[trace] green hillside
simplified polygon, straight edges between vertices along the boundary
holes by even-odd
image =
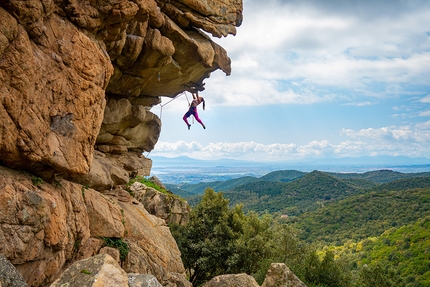
[[[409,178],[424,177],[430,177],[430,172],[414,173],[403,173],[395,171],[389,170],[379,170],[375,171],[371,171],[363,173],[327,173],[340,179],[361,179],[370,181],[376,183],[385,183],[396,180]]]
[[[224,181],[204,182],[193,184],[186,183],[177,185],[170,184],[166,184],[166,187],[174,193],[179,194],[177,195],[188,197],[203,194],[205,189],[209,187],[217,191],[224,191],[234,189],[235,187],[249,183],[261,181],[286,182],[289,182],[304,176],[307,173],[294,170],[281,170],[277,171],[271,172],[263,176],[258,178],[250,176],[240,177],[240,178]]]
[[[385,266],[391,266],[397,269],[402,277],[406,278],[406,281],[411,282],[417,281],[423,286],[430,286],[430,217],[426,217],[414,223],[395,229],[391,229],[385,232],[375,240],[367,240],[362,245],[364,249],[360,253],[360,257],[359,264],[362,265],[377,262],[381,263]]]
[[[425,188],[430,187],[430,177],[417,177],[415,178],[408,178],[391,181],[391,182],[379,185],[375,190],[389,190],[393,191],[396,190],[396,191],[409,189],[414,188]]]
[[[327,254],[323,251],[335,251],[337,265],[353,280],[370,280],[362,285],[350,285],[356,287],[384,286],[419,287],[430,287],[430,178],[427,173],[405,174],[389,171],[378,171],[361,174],[336,174],[317,171],[302,174],[291,171],[277,171],[257,179],[244,180],[243,185],[236,181],[229,183],[233,188],[223,192],[224,198],[229,199],[230,208],[239,203],[243,205],[243,211],[255,211],[259,214],[267,212],[292,228],[297,230],[303,245],[314,246],[315,250],[319,250],[321,260]],[[187,199],[192,207],[201,200],[201,194]],[[375,286],[374,276],[379,277]],[[332,286],[344,287],[344,284]],[[402,283],[396,280],[401,278]]]
[[[262,181],[249,183],[238,186],[231,190],[225,192],[224,196],[229,199],[231,205],[240,204],[244,204],[244,210],[252,210],[258,212],[267,212],[272,213],[279,212],[290,215],[298,215],[307,211],[314,210],[330,201],[339,199],[351,194],[355,194],[363,190],[355,186],[348,184],[323,172],[314,171],[294,181],[290,182],[266,182]]]
[[[379,236],[367,238],[358,242],[348,241],[342,246],[328,246],[324,247],[324,251],[330,250],[335,253],[337,257],[348,257],[351,265],[360,266],[380,264],[386,269],[393,268],[405,279],[405,286],[430,286],[430,217],[425,217],[413,223],[396,228],[392,228],[386,231]]]
[[[258,179],[258,180],[265,181],[271,181],[286,182],[290,182],[306,175],[308,173],[295,170],[281,170],[277,171],[271,172],[259,178]]]
[[[361,265],[373,262],[379,262],[386,266],[392,266],[399,270],[402,277],[407,278],[408,282],[418,281],[424,286],[430,286],[430,217],[425,217],[412,224],[407,225],[396,229],[391,229],[383,233],[377,240],[368,242],[363,245],[364,250],[360,262]]]
[[[245,184],[252,181],[256,181],[257,178],[250,176],[242,177],[225,181],[203,182],[198,183],[194,184],[185,183],[177,185],[171,184],[165,184],[171,191],[175,193],[174,189],[175,190],[181,192],[185,192],[193,196],[194,195],[203,194],[205,189],[209,187],[216,191],[227,190],[231,189],[239,185]]]
[[[335,202],[313,212],[309,212],[300,216],[297,220],[297,225],[300,229],[304,230],[303,237],[307,242],[314,242],[321,241],[334,244],[339,245],[349,239],[356,241],[361,240],[370,236],[378,236],[390,228],[410,224],[416,221],[420,218],[430,215],[430,188],[414,189],[396,191],[372,191],[362,194],[349,197],[338,202]]]

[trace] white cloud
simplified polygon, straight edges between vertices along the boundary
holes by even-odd
[[[426,110],[428,111],[423,111],[419,113],[419,116],[427,117],[430,116],[430,110]]]
[[[178,141],[174,143],[158,142],[155,149],[164,153],[179,153],[179,154],[197,151],[201,150],[203,148],[202,145],[197,142],[193,141],[188,143],[184,141]]]
[[[425,2],[414,5],[399,1],[390,3],[366,1],[350,5],[332,5],[326,1],[296,1],[292,2],[268,1],[263,5],[258,1],[244,1],[244,21],[236,36],[215,40],[226,49],[232,60],[232,74],[231,79],[220,80],[215,74],[206,82],[220,105],[256,105],[276,103],[299,103],[306,104],[325,101],[342,100],[343,93],[327,92],[332,88],[340,88],[348,90],[354,97],[398,97],[406,94],[403,85],[418,84],[427,85],[430,77],[430,42],[427,35],[427,30],[430,25],[430,6]],[[356,102],[369,102],[362,98]]]
[[[409,143],[417,143],[426,145],[430,145],[430,121],[422,123],[418,123],[414,126],[391,127],[373,128],[362,129],[358,131],[355,131],[351,129],[343,129],[341,133],[353,139],[359,139],[364,140],[367,142],[376,142],[383,143],[387,145],[394,143],[401,142],[405,143],[406,146]]]
[[[210,91],[211,95],[215,94],[219,95],[213,105],[243,106],[252,105],[306,104],[331,101],[334,99],[334,95],[327,94],[317,95],[316,91],[308,89],[303,89],[297,92],[290,87],[284,88],[280,88],[280,83],[264,79],[255,79],[252,81],[246,78],[236,78],[232,84],[222,77],[213,79]]]
[[[174,143],[159,142],[151,154],[175,156],[184,155],[204,159],[228,157],[245,159],[274,160],[286,160],[313,157],[333,157],[375,155],[429,156],[430,136],[430,121],[418,123],[423,117],[430,116],[430,112],[425,104],[430,103],[430,38],[427,31],[430,26],[430,1],[408,0],[389,1],[371,0],[341,2],[332,0],[321,1],[317,0],[288,1],[282,0],[244,0],[244,21],[236,36],[215,40],[226,49],[232,60],[232,75],[228,77],[218,70],[206,81],[206,90],[202,93],[208,102],[207,109],[216,106],[247,106],[331,103],[337,107],[343,105],[345,112],[331,113],[330,104],[307,107],[309,111],[322,108],[327,115],[327,122],[322,115],[324,130],[316,132],[315,137],[319,140],[311,141],[311,129],[319,125],[303,126],[299,121],[312,123],[313,113],[306,114],[311,120],[287,118],[283,115],[273,115],[277,122],[284,120],[289,123],[296,121],[296,129],[290,125],[284,128],[294,131],[289,143],[279,142],[279,138],[266,133],[265,142],[276,142],[271,144],[263,144],[255,141],[231,142],[217,142],[216,138],[232,132],[229,126],[222,129],[222,135],[212,133],[205,138],[205,143],[179,141]],[[188,106],[183,96],[164,108],[179,119]],[[254,139],[250,134],[258,134],[256,127],[246,123],[241,132],[248,139]],[[339,133],[339,123],[345,122],[346,127]],[[183,139],[184,135],[179,133],[178,138]]]
[[[425,103],[430,103],[430,95],[428,95],[424,97],[419,100],[420,102]]]
[[[200,159],[212,159],[227,158],[242,159],[258,161],[270,161],[293,160],[316,158],[345,157],[351,157],[385,155],[419,157],[424,157],[428,156],[428,149],[430,142],[430,121],[418,125],[414,128],[406,127],[385,127],[376,129],[372,128],[355,131],[348,129],[342,130],[342,133],[352,139],[335,144],[325,140],[317,141],[315,140],[303,145],[297,145],[293,143],[285,144],[286,143],[263,144],[255,142],[225,142],[211,143],[207,145],[203,145],[193,142],[188,144],[181,141],[174,143],[158,143],[152,154],[172,157],[177,156],[188,156]]]
[[[355,106],[359,107],[372,105],[373,104],[369,101],[365,101],[363,102],[354,102],[343,104],[346,106]]]

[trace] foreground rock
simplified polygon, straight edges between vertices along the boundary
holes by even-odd
[[[148,274],[143,274],[129,273],[128,276],[128,281],[129,287],[162,287],[162,286],[158,281],[155,276]]]
[[[65,286],[72,287],[128,287],[128,278],[127,274],[110,255],[105,254],[101,254],[96,256],[78,261],[73,264],[56,280],[49,287],[61,287]]]
[[[15,267],[1,254],[0,255],[0,287],[26,287],[28,286],[21,274],[17,271]]]
[[[202,286],[204,287],[234,287],[238,286],[245,287],[260,287],[253,277],[244,273],[240,274],[232,274],[216,276],[209,281]]]
[[[0,167],[0,214],[2,219],[0,226],[0,251],[18,270],[30,286],[39,286],[48,284],[58,277],[67,263],[97,255],[105,244],[101,237],[121,239],[129,244],[130,252],[124,257],[123,268],[126,272],[153,274],[163,285],[176,286],[190,286],[184,275],[185,270],[182,263],[179,250],[165,221],[148,213],[140,203],[123,190],[119,188],[102,193],[78,184],[61,179],[56,180],[54,184],[49,184],[29,174]]]
[[[158,191],[139,182],[135,182],[129,187],[132,195],[140,202],[144,205],[146,210],[150,213],[160,218],[164,219],[168,223],[173,223],[182,225],[186,225],[189,220],[190,207],[187,202],[179,197],[172,194],[162,193]]]
[[[284,263],[272,263],[271,266],[266,275],[266,277],[261,287],[307,287]]]

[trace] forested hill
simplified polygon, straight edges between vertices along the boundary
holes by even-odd
[[[271,212],[269,213],[279,212],[291,215],[298,215],[306,211],[314,210],[326,202],[343,198],[348,195],[360,193],[363,188],[358,185],[349,183],[319,171],[312,171],[314,172],[304,174],[304,176],[290,182],[270,181],[253,181],[237,186],[230,190],[224,192],[224,196],[229,199],[231,205],[240,204],[244,204],[244,210],[253,210],[259,212]],[[200,196],[195,196],[187,199],[192,207],[200,200]],[[281,178],[278,173],[277,178]]]
[[[244,205],[244,210],[253,210],[259,212],[278,212],[296,216],[304,212],[313,210],[330,202],[344,198],[350,195],[362,193],[368,190],[395,190],[408,188],[429,186],[430,172],[420,173],[402,173],[389,170],[382,170],[363,173],[331,173],[316,171],[308,173],[292,170],[284,170],[269,173],[259,178],[249,176],[222,182],[214,182],[173,186],[167,185],[170,190],[186,198],[192,207],[198,203],[205,188],[209,187],[217,191],[222,191],[229,200],[231,205],[240,203]]]
[[[242,203],[244,211],[255,211],[261,214],[267,212],[280,221],[300,230],[300,239],[319,248],[336,250],[337,254],[343,253],[343,259],[355,266],[381,263],[384,271],[392,267],[410,283],[403,285],[383,285],[387,286],[418,287],[430,287],[430,265],[428,257],[430,250],[430,243],[428,230],[430,214],[430,173],[402,173],[385,170],[369,172],[361,174],[344,174],[316,171],[305,173],[290,170],[270,173],[260,178],[247,177],[216,184],[199,184],[199,188],[217,186],[231,206]],[[201,194],[186,198],[192,207],[201,200]],[[223,190],[226,185],[230,189]]]
[[[244,211],[255,211],[261,214],[267,212],[279,221],[297,229],[301,240],[324,250],[335,250],[338,257],[342,254],[342,260],[353,266],[376,265],[387,271],[392,267],[396,274],[401,274],[407,284],[401,285],[368,285],[375,286],[430,287],[430,265],[429,260],[430,244],[428,227],[430,218],[430,173],[402,173],[385,170],[376,171],[359,174],[344,174],[316,171],[305,173],[290,170],[270,173],[260,178],[247,177],[222,183],[210,184],[199,184],[199,188],[206,187],[218,187],[231,206],[242,203]],[[201,200],[201,194],[186,198],[192,207]],[[225,186],[230,188],[222,191]]]
[[[294,220],[299,228],[305,232],[301,235],[309,242],[313,242],[322,241],[327,243],[338,244],[350,239],[357,241],[373,236],[378,236],[388,229],[413,223],[419,219],[430,215],[430,187],[425,188],[420,188],[408,189],[397,191],[388,191],[384,189],[380,191],[371,191],[341,200],[328,205],[313,212],[309,212],[302,215]]]
[[[430,177],[430,172],[412,173],[403,173],[395,171],[389,170],[380,170],[376,171],[371,171],[363,173],[334,173],[328,172],[328,174],[341,179],[354,179],[367,180],[376,183],[385,183],[400,179],[414,178],[421,177]]]
[[[295,170],[281,170],[277,171],[271,172],[261,177],[256,177],[248,176],[224,181],[204,182],[192,184],[188,183],[179,184],[165,184],[167,188],[176,194],[184,198],[188,198],[196,195],[203,194],[205,189],[209,187],[213,188],[216,191],[227,191],[232,190],[236,187],[249,183],[254,183],[259,181],[280,182],[290,182],[301,178],[309,173]],[[422,177],[430,177],[430,172],[412,173],[403,173],[390,170],[379,170],[362,173],[341,173],[323,172],[342,181],[348,184],[360,188],[369,188],[374,187],[382,183],[387,183],[395,180]]]

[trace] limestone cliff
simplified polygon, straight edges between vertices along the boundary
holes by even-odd
[[[103,244],[102,238],[123,238],[131,248],[121,265],[126,272],[154,274],[164,286],[190,286],[183,275],[184,270],[178,249],[164,220],[149,214],[141,203],[130,196],[122,187],[134,175],[149,175],[152,161],[141,154],[153,149],[161,131],[161,120],[149,110],[159,103],[162,96],[173,97],[186,90],[204,90],[204,80],[214,71],[219,69],[230,75],[230,60],[225,50],[211,40],[211,36],[220,37],[235,33],[242,20],[242,0],[203,1],[192,0],[1,0],[0,6],[0,166],[0,253],[14,264],[30,286],[41,286],[52,282],[70,263],[99,253]]]
[[[160,96],[172,97],[185,90],[194,89],[203,90],[203,81],[213,71],[220,69],[230,75],[230,61],[225,50],[211,40],[203,30],[217,37],[236,33],[235,27],[240,25],[242,20],[242,0],[209,1],[189,0],[174,1],[152,0],[29,0],[25,1],[5,0],[0,2],[0,119],[0,143],[1,163],[12,168],[27,169],[47,179],[57,174],[76,179],[90,171],[93,159],[102,161],[87,180],[106,173],[106,179],[98,184],[107,186],[123,183],[124,175],[110,177],[110,170],[118,167],[132,173],[139,171],[148,173],[150,163],[139,157],[142,151],[151,151],[158,139],[161,127],[160,119],[148,110],[158,102]],[[142,163],[137,169],[130,168],[136,159]],[[107,155],[93,157],[95,148]]]

